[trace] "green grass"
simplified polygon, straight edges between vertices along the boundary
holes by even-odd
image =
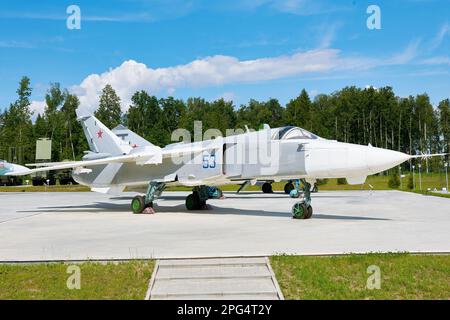
[[[7,264],[0,265],[0,300],[9,299],[144,299],[154,266],[154,261],[131,261],[133,262],[109,263],[101,263],[87,262],[75,265],[80,266],[81,278],[81,289],[68,290],[66,282],[71,275],[67,273],[67,267],[72,264],[57,263],[39,264],[30,264],[26,265],[18,264],[11,265]]]
[[[450,299],[450,255],[414,255],[406,254],[370,254],[358,255],[354,254],[339,256],[287,256],[283,255],[271,257],[271,264],[283,293],[286,299],[446,299]],[[381,288],[370,290],[366,288],[367,280],[371,274],[367,274],[367,269],[371,264],[380,267],[381,277]]]

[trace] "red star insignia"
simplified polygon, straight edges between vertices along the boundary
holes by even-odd
[[[137,146],[138,145],[134,144],[133,143],[132,148],[136,148]]]
[[[101,129],[97,132],[98,138],[102,138],[103,132]]]

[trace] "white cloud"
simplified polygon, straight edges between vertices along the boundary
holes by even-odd
[[[221,98],[228,102],[232,102],[236,97],[235,93],[233,92],[225,92],[221,94],[217,99],[221,99]]]
[[[28,42],[17,41],[13,41],[7,40],[9,41],[0,41],[0,48],[22,48],[29,49],[34,48],[34,45]]]
[[[320,36],[319,43],[319,47],[322,48],[327,48],[331,46],[336,37],[337,30],[341,27],[342,23],[340,22],[336,22],[332,23],[329,23],[323,24],[319,26],[318,27],[316,31],[318,32]]]
[[[415,58],[417,57],[418,53],[419,46],[421,42],[420,38],[415,40],[411,42],[410,42],[406,49],[400,53],[393,56],[388,62],[388,64],[404,64],[409,62]]]
[[[72,87],[71,91],[78,95],[80,99],[81,108],[90,111],[95,110],[98,104],[98,99],[102,89],[107,84],[111,84],[121,98],[123,110],[126,110],[129,106],[132,94],[138,90],[145,90],[153,94],[163,91],[173,93],[175,89],[180,88],[214,86],[232,83],[264,81],[309,73],[324,72],[332,70],[348,63],[339,57],[339,51],[334,49],[320,49],[275,57],[241,61],[234,57],[218,55],[195,60],[187,64],[164,68],[151,68],[142,63],[131,60],[126,61],[121,65],[102,74],[92,74],[85,78],[79,85]]]
[[[299,76],[335,75],[347,71],[369,70],[380,66],[410,63],[416,56],[418,41],[411,43],[404,51],[391,57],[377,59],[357,56],[342,57],[340,50],[325,48],[272,57],[261,58],[252,60],[240,60],[236,57],[220,55],[211,56],[195,60],[186,64],[163,68],[153,68],[133,60],[127,60],[117,67],[100,74],[92,74],[86,77],[80,84],[71,87],[70,91],[78,96],[80,100],[80,107],[82,111],[93,112],[98,106],[99,97],[103,88],[109,84],[115,89],[122,101],[122,108],[125,112],[130,105],[132,95],[139,90],[144,90],[152,94],[172,94],[179,88],[218,86],[229,84],[256,82]],[[44,102],[33,101],[33,109],[38,110],[43,110]],[[224,98],[231,99],[231,96],[226,97],[224,93]]]
[[[30,108],[34,113],[33,114],[33,120],[35,120],[38,114],[43,114],[46,106],[46,102],[44,101],[37,101],[33,100],[31,103]]]
[[[429,48],[431,51],[439,47],[442,43],[442,42],[447,35],[450,35],[450,27],[449,23],[445,23],[441,28],[437,34],[431,42],[430,48]]]
[[[156,19],[147,12],[132,13],[128,14],[106,15],[84,15],[82,10],[81,15],[82,21],[103,22],[152,22]],[[4,12],[0,14],[0,18],[15,19],[44,20],[48,20],[63,21],[67,19],[68,15],[37,12]]]
[[[240,8],[245,9],[253,9],[258,8],[262,6],[266,6],[270,8],[280,12],[292,14],[305,16],[310,15],[315,15],[333,12],[341,10],[348,9],[340,5],[336,5],[337,1],[325,0],[313,0],[315,1],[307,0],[240,0],[238,2]]]
[[[423,60],[422,63],[432,65],[446,65],[450,66],[450,57],[446,56],[438,56]]]

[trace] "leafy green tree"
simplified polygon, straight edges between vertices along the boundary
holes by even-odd
[[[122,117],[122,113],[120,103],[120,98],[112,87],[111,85],[107,84],[103,89],[100,98],[99,107],[94,114],[97,118],[109,128],[112,129],[121,123]]]
[[[161,138],[161,142],[164,146],[171,143],[171,135],[174,130],[178,129],[180,125],[180,121],[186,111],[186,107],[183,101],[172,97],[167,97],[169,98],[159,100],[159,104],[161,108],[160,126],[159,127],[163,133]]]
[[[46,121],[47,125],[47,137],[52,140],[52,161],[58,161],[62,160],[63,149],[64,129],[62,117],[60,110],[60,108],[64,101],[65,96],[65,92],[60,88],[60,83],[52,83],[47,91],[45,98],[46,103],[46,107],[44,111],[44,117]]]
[[[47,122],[46,122],[44,117],[40,114],[38,114],[35,121],[34,126],[34,135],[36,138],[37,139],[47,137],[48,128],[47,127]]]
[[[203,119],[204,120],[203,129],[211,129],[209,128],[217,129],[221,131],[223,136],[225,136],[228,129],[233,129],[236,125],[236,116],[234,112],[234,107],[232,101],[226,101],[223,99],[219,99],[209,104],[209,111]]]
[[[313,110],[311,101],[307,92],[304,88],[298,97],[290,101],[286,106],[284,114],[284,121],[286,124],[298,126],[306,129],[312,131],[313,129]]]
[[[34,152],[32,143],[33,139],[33,129],[31,119],[32,112],[30,108],[31,103],[30,98],[33,89],[30,86],[30,79],[27,77],[22,77],[19,83],[19,87],[16,92],[18,96],[17,100],[10,105],[9,109],[5,110],[2,116],[2,136],[0,140],[2,152],[8,160],[18,163],[23,163],[32,161]]]
[[[400,178],[398,173],[395,173],[391,175],[388,181],[388,184],[389,188],[394,189],[398,189],[400,186]]]
[[[450,100],[448,99],[447,99],[440,102],[437,109],[438,109],[439,122],[442,138],[443,136],[442,150],[447,153],[449,153],[450,151]]]
[[[412,174],[411,173],[408,177],[408,180],[407,187],[409,190],[413,190],[414,188],[414,182],[413,178],[414,179]]]
[[[67,159],[78,160],[82,157],[83,151],[88,150],[88,146],[81,124],[77,120],[76,110],[79,106],[79,100],[77,96],[66,92],[64,98],[64,102],[61,108],[61,116],[63,123],[64,132],[63,139],[63,149],[61,157],[63,159]]]
[[[251,99],[247,105],[242,105],[237,112],[236,117],[236,126],[240,128],[244,128],[246,124],[250,128],[257,129],[260,125],[264,124],[268,124],[272,127],[278,127],[284,125],[283,116],[283,110],[284,110],[277,99],[270,99],[265,102],[261,102]]]
[[[128,128],[140,135],[150,142],[161,146],[163,145],[164,137],[161,126],[161,111],[158,100],[155,96],[150,96],[146,91],[142,90],[135,93],[132,97],[132,103],[126,115],[127,123]]]
[[[187,130],[192,134],[191,138],[194,139],[194,121],[202,121],[202,138],[204,132],[208,129],[208,125],[205,120],[207,115],[210,110],[210,104],[205,99],[199,98],[189,98],[186,103],[186,108],[180,120],[180,127]]]

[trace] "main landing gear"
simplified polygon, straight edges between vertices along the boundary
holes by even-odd
[[[284,191],[286,194],[290,194],[292,190],[296,189],[296,188],[294,184],[295,180],[290,180],[290,181],[286,183],[284,187]],[[317,193],[318,191],[318,187],[316,183],[313,184],[315,185],[311,188],[311,192],[313,193]]]
[[[273,193],[273,191],[272,184],[268,182],[266,182],[262,185],[262,189],[263,193]]]
[[[187,210],[193,210],[208,209],[206,202],[209,199],[219,199],[223,197],[223,192],[219,188],[207,186],[199,186],[194,188],[192,194],[188,195],[185,202]]]
[[[287,194],[290,194],[291,191],[295,189],[295,187],[293,183],[291,182],[293,181],[289,181],[289,182],[285,184],[284,188],[284,192]]]
[[[152,214],[156,212],[153,208],[153,201],[160,196],[165,187],[165,183],[155,182],[150,182],[145,196],[138,195],[133,198],[131,204],[131,208],[134,214],[142,213]]]
[[[294,219],[307,219],[311,218],[313,213],[313,209],[311,205],[311,184],[306,181],[305,179],[301,179],[301,181],[303,185],[303,199],[295,204],[292,208],[292,215]],[[297,191],[296,195],[297,193],[298,195],[298,190],[294,188],[291,192],[291,195],[293,195],[294,191]]]

